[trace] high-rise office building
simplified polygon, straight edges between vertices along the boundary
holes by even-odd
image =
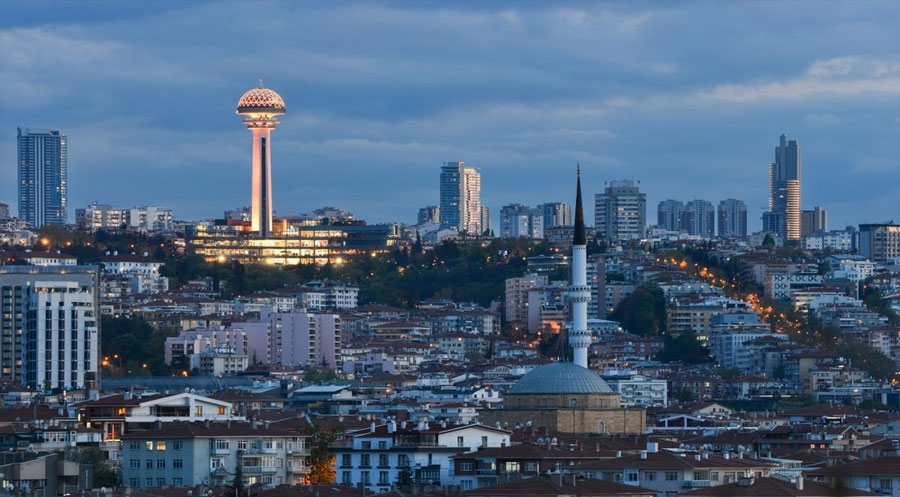
[[[746,205],[743,201],[735,199],[727,199],[720,202],[718,206],[718,236],[722,238],[745,238],[747,234],[747,210]]]
[[[18,203],[19,215],[31,228],[39,228],[48,224],[62,225],[67,222],[68,183],[67,178],[68,159],[67,152],[67,136],[55,130],[27,128],[18,128]]]
[[[440,177],[440,199],[439,214],[441,227],[447,229],[454,229],[471,234],[482,234],[481,224],[482,208],[480,196],[481,188],[481,179],[480,174],[475,168],[467,167],[463,161],[446,162],[442,167]]]
[[[604,193],[595,195],[595,227],[599,237],[614,240],[638,239],[644,236],[646,221],[646,194],[640,192],[636,182],[628,180],[612,181],[605,187]]]
[[[827,211],[823,208],[819,206],[815,206],[812,210],[803,210],[801,213],[801,236],[806,237],[815,233],[827,231]]]
[[[863,224],[859,226],[859,240],[858,242],[859,254],[877,263],[883,263],[900,256],[900,224],[887,223],[889,224]]]
[[[23,385],[36,390],[85,388],[97,386],[98,377],[99,331],[99,269],[91,266],[40,267],[34,266],[1,266],[0,272],[0,369],[3,377],[20,379]]]
[[[713,238],[715,234],[715,212],[712,202],[697,199],[690,201],[685,204],[682,219],[682,228],[690,234],[700,236],[706,238]]]
[[[677,231],[681,229],[682,225],[682,218],[684,211],[684,205],[681,201],[669,199],[659,202],[658,206],[657,225],[661,228],[671,231]]]
[[[796,140],[787,141],[786,136],[782,133],[779,144],[775,150],[775,162],[769,164],[769,191],[768,210],[763,216],[763,230],[775,233],[784,239],[798,241],[801,235],[801,152]]]
[[[550,228],[566,226],[572,226],[572,214],[570,204],[559,202],[540,204],[537,208],[543,212],[543,225],[545,229]]]
[[[418,210],[417,224],[433,223],[435,224],[439,223],[439,208],[436,206],[427,206]]]

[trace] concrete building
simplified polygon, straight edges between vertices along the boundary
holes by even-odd
[[[815,206],[813,210],[801,210],[801,236],[806,237],[818,232],[822,232],[827,231],[827,211],[823,208],[819,206]]]
[[[837,230],[839,231],[817,232],[803,238],[802,243],[803,248],[807,250],[831,250],[841,252],[846,252],[853,251],[855,247],[854,233],[846,230]]]
[[[884,263],[900,256],[900,224],[888,223],[884,224],[863,224],[859,226],[859,254],[877,263]]]
[[[22,384],[36,390],[98,387],[99,313],[99,269],[92,266],[41,267],[33,266],[0,266],[0,329],[2,336],[0,343],[0,365],[3,377],[21,380]]]
[[[428,206],[419,209],[417,219],[417,224],[421,224],[428,223],[438,224],[440,219],[439,207],[435,206]]]
[[[310,468],[304,463],[309,454],[308,436],[303,433],[304,422],[263,423],[253,422],[213,422],[207,423],[187,422],[169,423],[156,430],[134,432],[123,435],[122,483],[132,489],[172,487],[191,487],[202,485],[221,487],[232,483],[236,467],[240,466],[245,486],[295,484],[304,483]]]
[[[128,227],[148,232],[165,231],[170,231],[174,229],[173,214],[172,210],[156,206],[137,206],[128,210]]]
[[[531,274],[527,274],[522,277],[510,278],[505,281],[505,321],[512,323],[526,323],[528,319],[529,290],[541,286],[546,285],[547,279],[546,275]]]
[[[611,240],[625,240],[638,239],[644,236],[646,223],[646,194],[640,192],[636,182],[630,180],[610,181],[603,193],[595,195],[595,227],[599,237]]]
[[[684,207],[681,229],[686,231],[691,235],[695,235],[708,239],[715,237],[715,211],[711,202],[697,199],[687,202]]]
[[[383,425],[377,425],[373,422],[371,428],[349,433],[344,443],[335,444],[330,448],[337,456],[337,482],[344,485],[361,487],[368,492],[385,492],[390,490],[404,473],[415,486],[440,488],[452,482],[453,466],[452,456],[484,448],[506,447],[510,445],[510,431],[477,424],[463,425],[431,422],[424,420],[417,423],[393,420]]]
[[[572,226],[572,214],[570,204],[559,202],[553,202],[539,205],[536,207],[543,212],[543,223],[544,229],[557,227]]]
[[[501,224],[501,236],[505,238],[517,238],[522,237],[536,239],[541,239],[544,235],[544,210],[541,208],[534,209],[524,204],[511,204],[502,207],[500,212]]]
[[[248,354],[251,363],[275,364],[289,366],[297,366],[324,365],[331,369],[340,370],[341,352],[341,337],[342,329],[340,316],[336,314],[321,314],[297,311],[287,312],[273,312],[263,309],[259,321],[267,326],[241,326],[247,334],[248,346]]]
[[[657,226],[668,231],[679,231],[682,226],[682,218],[684,211],[684,202],[677,200],[670,199],[659,202],[657,210]]]
[[[85,208],[77,208],[75,212],[75,223],[79,229],[94,231],[101,229],[120,229],[127,225],[127,210],[110,205],[100,204],[94,202]]]
[[[32,228],[39,228],[48,224],[62,225],[67,223],[68,187],[67,169],[68,171],[67,136],[56,130],[25,128],[17,128],[18,174],[18,215]]]
[[[742,239],[747,236],[747,210],[746,205],[743,201],[735,199],[727,199],[721,201],[718,206],[718,236],[722,238],[735,238]]]

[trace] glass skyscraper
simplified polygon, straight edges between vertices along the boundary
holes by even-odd
[[[48,224],[64,225],[67,221],[67,200],[68,194],[67,171],[67,136],[55,130],[24,128],[18,128],[17,140],[18,154],[18,214],[31,228],[39,228]]]
[[[763,216],[763,230],[773,232],[777,234],[786,240],[799,240],[801,235],[801,157],[800,148],[796,140],[787,141],[786,136],[782,133],[779,144],[775,150],[775,162],[769,165],[769,193],[768,210]]]

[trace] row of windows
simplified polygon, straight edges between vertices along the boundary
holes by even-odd
[[[129,464],[130,469],[141,469],[141,461],[138,459],[130,459]],[[172,469],[179,469],[183,468],[183,459],[174,459],[171,464]],[[156,459],[155,469],[166,469],[166,459]],[[144,469],[154,469],[154,459],[146,459],[145,462]]]
[[[168,444],[166,441],[149,441],[141,442],[133,441],[129,443],[129,448],[132,450],[140,450],[142,445],[144,445],[148,451],[166,451]],[[172,441],[172,450],[182,450],[183,446],[183,441]]]
[[[154,487],[154,482],[156,487],[162,487],[168,484],[166,478],[145,478],[145,487]],[[183,478],[177,477],[171,479],[171,486],[180,487],[184,485]],[[141,482],[140,478],[131,478],[129,481],[129,485],[133,488],[137,488],[141,487]]]

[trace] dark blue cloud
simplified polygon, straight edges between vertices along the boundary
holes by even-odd
[[[343,206],[370,220],[411,220],[418,206],[436,203],[440,161],[462,159],[483,170],[483,200],[496,212],[503,203],[571,200],[571,168],[577,160],[585,167],[585,189],[599,192],[605,180],[635,177],[649,194],[650,210],[663,198],[745,199],[750,207],[751,227],[759,227],[758,213],[765,200],[765,171],[780,132],[800,141],[804,158],[804,204],[829,207],[833,225],[900,217],[900,4],[894,2],[754,3],[623,4],[459,3],[454,4],[289,2],[19,2],[0,5],[0,130],[0,164],[0,202],[15,199],[15,125],[54,127],[70,134],[71,206],[76,207],[93,200],[124,205],[155,203],[173,207],[180,218],[208,217],[248,201],[249,135],[233,112],[237,98],[260,79],[284,96],[289,109],[274,137],[275,206],[284,215],[327,205]]]

